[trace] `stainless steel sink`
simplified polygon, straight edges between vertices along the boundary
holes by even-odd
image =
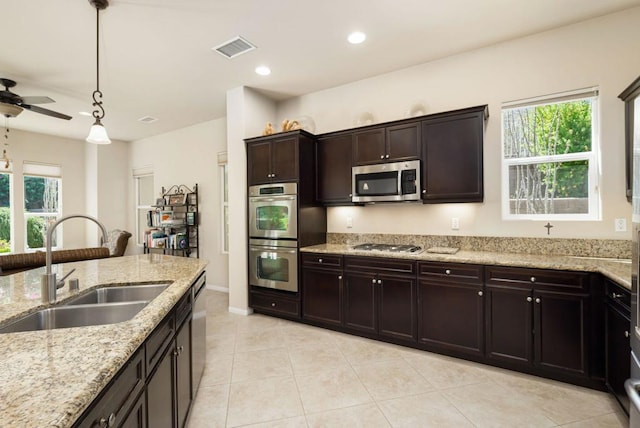
[[[96,304],[72,306],[59,306],[38,311],[30,314],[4,327],[0,328],[0,333],[7,333],[42,330],[65,328],[110,324],[126,321],[132,318],[148,304],[148,301],[138,301],[136,302],[130,302],[103,304]]]
[[[62,303],[63,306],[90,304],[96,304],[120,302],[149,301],[161,294],[168,286],[168,284],[149,284],[145,285],[107,287],[99,288],[91,290],[86,293]]]

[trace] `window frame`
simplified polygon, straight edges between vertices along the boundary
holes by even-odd
[[[151,205],[139,204],[140,198],[140,179],[145,178],[151,177],[152,181],[154,176],[153,172],[146,171],[141,173],[134,173],[133,177],[134,179],[135,215],[135,224],[136,246],[139,247],[144,247],[144,240],[143,231],[140,230],[140,220],[139,215],[141,211],[143,211],[146,219],[147,212],[153,210],[153,206]]]
[[[524,220],[545,221],[598,221],[602,219],[601,206],[601,196],[599,183],[600,175],[600,139],[599,124],[600,120],[599,105],[599,92],[597,88],[586,88],[578,90],[521,100],[503,103],[501,110],[501,203],[502,219],[512,221]],[[505,158],[505,140],[504,117],[505,111],[525,107],[532,107],[591,99],[591,151],[583,152],[515,158]],[[535,214],[515,214],[511,212],[509,189],[510,180],[509,171],[510,167],[521,165],[532,165],[548,163],[569,162],[572,161],[587,161],[588,165],[587,179],[588,197],[588,213],[569,213],[555,214],[551,213]]]
[[[15,237],[15,220],[14,185],[13,162],[9,160],[5,163],[0,163],[0,174],[6,174],[9,179],[9,200],[10,232],[9,230],[10,235],[9,252],[0,254],[11,254],[15,252],[15,246],[16,242]]]
[[[228,213],[229,208],[228,191],[226,193],[224,188],[228,188],[228,165],[227,152],[218,152],[218,162],[220,174],[220,234],[221,238],[220,243],[220,250],[221,254],[229,254]]]
[[[23,189],[22,190],[22,201],[21,208],[23,216],[23,246],[25,253],[41,251],[47,247],[46,236],[43,238],[44,246],[31,248],[28,244],[28,226],[29,218],[36,217],[55,217],[55,222],[63,217],[63,184],[62,167],[58,165],[27,161],[24,161],[23,165],[22,178]],[[58,181],[58,201],[57,205],[58,209],[56,212],[44,212],[40,213],[30,212],[26,210],[25,180],[27,177],[36,178],[54,179]],[[63,235],[63,224],[56,228],[56,245],[51,248],[55,250],[64,248]]]

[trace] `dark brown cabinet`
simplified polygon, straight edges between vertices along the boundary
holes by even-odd
[[[628,201],[632,202],[633,184],[633,174],[634,154],[633,150],[634,142],[634,136],[638,132],[635,128],[640,125],[639,121],[635,118],[639,116],[635,113],[636,101],[640,95],[640,76],[634,81],[618,96],[625,104],[625,150],[626,196]]]
[[[484,125],[487,114],[487,106],[481,106],[429,116],[422,123],[422,185],[424,202],[482,202],[484,194],[483,189],[483,153]]]
[[[585,273],[499,267],[486,267],[486,312],[487,358],[505,361],[510,363],[532,366],[541,372],[554,372],[571,377],[588,377],[589,361],[589,335],[588,322],[590,309],[588,288],[589,282],[589,275]]]
[[[319,138],[316,144],[316,200],[325,204],[350,204],[352,195],[352,141],[353,137],[351,133],[344,134],[330,135]]]
[[[353,159],[355,165],[363,165],[384,162],[393,162],[416,159],[419,157],[420,135],[421,131],[419,122],[411,122],[382,127],[378,127],[361,131],[357,131],[353,133]]]
[[[342,310],[342,298],[343,294],[342,287],[343,282],[342,263],[342,256],[327,254],[316,255],[304,254],[302,258],[302,281],[303,285],[302,290],[302,315],[303,319],[324,325],[340,327],[343,323]]]
[[[344,257],[344,326],[349,329],[399,342],[415,342],[417,337],[416,326],[416,291],[415,262],[407,260],[360,257]]]
[[[606,295],[605,300],[605,350],[606,372],[605,382],[608,389],[616,398],[626,413],[629,414],[629,399],[624,388],[624,381],[630,377],[631,354],[630,339],[631,324],[630,319],[630,292],[609,280],[605,280]]]
[[[248,179],[249,185],[273,182],[276,181],[291,181],[297,179],[298,162],[297,145],[297,138],[292,136],[253,143],[248,145],[247,149],[248,163],[251,166],[248,169],[249,175]]]
[[[418,342],[428,349],[451,351],[456,354],[460,353],[467,355],[482,356],[484,351],[484,299],[483,266],[427,262],[419,262],[418,267]]]

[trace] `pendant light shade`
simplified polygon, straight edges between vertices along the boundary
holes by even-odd
[[[96,10],[96,90],[92,93],[93,101],[93,107],[97,108],[92,113],[95,121],[86,140],[87,142],[95,144],[109,144],[111,143],[106,130],[101,121],[105,117],[105,112],[102,103],[102,93],[99,88],[99,32],[99,11],[108,7],[108,0],[89,0],[89,2]]]

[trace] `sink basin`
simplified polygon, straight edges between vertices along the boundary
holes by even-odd
[[[120,302],[150,301],[156,297],[169,286],[167,284],[149,284],[145,285],[126,286],[97,288],[71,299],[61,304],[65,306],[89,304],[98,304]]]
[[[149,303],[146,301],[139,301],[137,302],[129,302],[105,304],[98,304],[71,306],[59,306],[38,311],[30,314],[4,327],[0,328],[0,333],[7,333],[54,329],[118,323],[131,319]]]

